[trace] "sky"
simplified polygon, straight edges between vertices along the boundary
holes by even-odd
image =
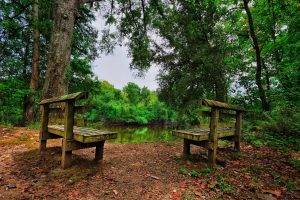
[[[152,90],[156,90],[158,86],[156,79],[156,76],[158,72],[158,67],[151,67],[144,77],[137,77],[135,72],[130,69],[130,59],[127,55],[127,48],[124,46],[117,46],[114,51],[111,55],[100,54],[98,58],[92,63],[94,73],[97,75],[99,80],[106,80],[116,87],[116,88],[120,89],[124,86],[129,82],[133,82],[137,84],[142,87],[145,86]],[[93,22],[93,26],[97,29],[100,34],[104,27],[104,23],[102,17],[98,15],[95,22]]]

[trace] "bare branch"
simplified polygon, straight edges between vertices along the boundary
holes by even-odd
[[[103,0],[79,0],[79,4],[83,4],[88,3],[99,2]]]

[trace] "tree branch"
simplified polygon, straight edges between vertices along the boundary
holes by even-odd
[[[99,2],[103,0],[79,0],[79,4],[83,4],[88,3]]]

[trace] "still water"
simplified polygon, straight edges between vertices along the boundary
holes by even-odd
[[[112,131],[118,133],[118,137],[114,140],[110,140],[110,142],[115,143],[137,143],[148,142],[169,141],[173,141],[177,139],[172,134],[172,128],[163,127],[159,126],[149,127],[143,127],[121,126],[111,126],[97,125],[93,125],[93,128],[104,130]]]

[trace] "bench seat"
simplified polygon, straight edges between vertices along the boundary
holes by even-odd
[[[208,128],[198,128],[198,129],[180,130],[176,130],[172,132],[173,135],[178,137],[180,138],[197,141],[208,141],[209,139],[209,135],[210,129]],[[235,129],[231,127],[226,127],[228,128],[217,128],[217,130],[218,138],[222,138],[227,137],[234,136],[235,132]]]
[[[100,130],[89,128],[84,127],[80,127],[74,126],[73,129],[74,136],[73,137],[74,140],[83,143],[90,143],[97,142],[110,139],[114,139],[117,138],[117,133],[113,132]],[[48,125],[48,132],[53,134],[58,135],[62,137],[64,136],[64,125]]]

